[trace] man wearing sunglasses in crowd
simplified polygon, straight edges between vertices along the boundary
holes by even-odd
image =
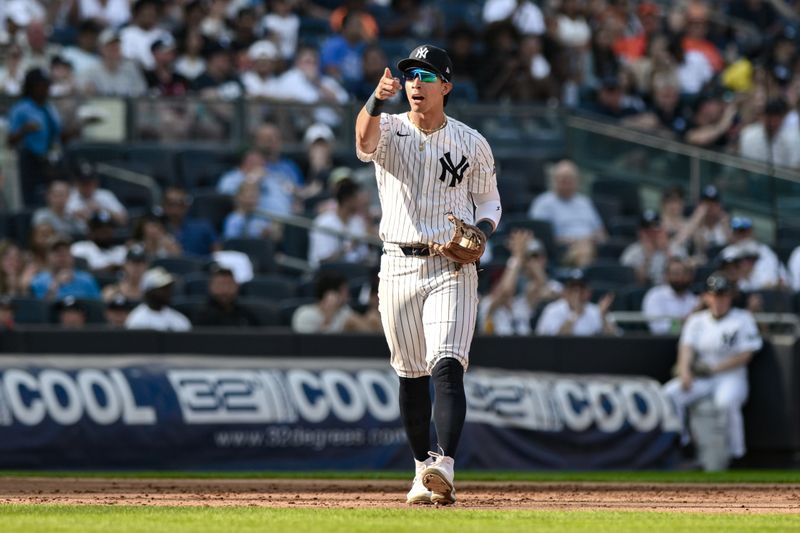
[[[431,45],[420,45],[397,65],[405,81],[395,78],[388,67],[356,120],[356,146],[359,159],[374,162],[382,209],[379,235],[384,243],[380,274],[379,311],[391,355],[391,364],[398,375],[400,412],[415,461],[416,472],[407,503],[454,504],[454,458],[467,412],[463,379],[477,316],[477,272],[475,263],[458,263],[438,254],[432,243],[450,242],[453,232],[449,214],[479,228],[483,242],[494,231],[502,213],[491,147],[479,132],[445,115],[444,109],[452,89],[453,65],[446,51]],[[404,88],[410,111],[397,114],[381,113],[384,103]],[[431,414],[436,428],[438,453],[431,452],[430,432]],[[436,402],[432,407],[429,381],[433,380]]]

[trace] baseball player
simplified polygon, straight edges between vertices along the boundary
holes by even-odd
[[[483,252],[487,239],[500,221],[501,209],[493,156],[487,141],[477,131],[445,115],[444,108],[452,88],[453,65],[446,51],[431,45],[420,45],[396,65],[403,74],[403,85],[387,67],[375,90],[359,114],[356,123],[356,146],[359,159],[374,162],[382,210],[379,234],[385,245],[380,268],[379,309],[391,356],[391,365],[399,376],[399,399],[401,416],[415,461],[416,472],[407,503],[454,504],[454,460],[466,412],[463,378],[477,315],[477,261]],[[404,88],[411,111],[398,114],[380,113],[384,102]],[[430,452],[431,378],[436,392],[433,415],[440,453]]]
[[[677,377],[665,384],[664,391],[675,403],[679,416],[683,421],[685,408],[703,397],[711,396],[717,408],[725,412],[728,435],[728,452],[731,457],[740,458],[745,454],[744,428],[741,408],[748,396],[747,365],[755,352],[761,348],[762,342],[755,320],[749,311],[732,307],[733,285],[722,273],[713,273],[707,280],[703,299],[707,309],[691,314],[684,325],[679,342]],[[684,429],[683,442],[688,442],[688,432]]]

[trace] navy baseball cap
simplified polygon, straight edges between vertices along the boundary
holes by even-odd
[[[445,81],[451,82],[453,74],[453,64],[447,52],[440,48],[432,45],[424,44],[413,49],[409,55],[409,57],[398,62],[397,67],[403,72],[412,68],[422,68],[434,71],[442,77]]]
[[[720,193],[717,187],[713,185],[709,185],[702,189],[701,196],[700,195],[701,200],[708,200],[718,202],[720,201]]]
[[[717,294],[729,293],[733,288],[731,283],[726,276],[718,272],[714,272],[706,279],[706,292]]]
[[[589,282],[586,278],[585,272],[581,269],[571,269],[562,276],[562,282],[566,285],[585,285]]]
[[[731,229],[734,231],[744,231],[752,229],[752,222],[751,218],[745,217],[736,216],[731,219]]]
[[[645,229],[656,228],[660,226],[660,216],[658,212],[652,209],[646,209],[641,215],[639,221],[639,228]]]

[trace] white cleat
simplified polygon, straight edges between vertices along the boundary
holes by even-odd
[[[421,475],[423,485],[432,492],[431,503],[439,505],[450,505],[456,502],[454,483],[454,462],[453,458],[432,452],[428,453],[434,460],[432,464],[423,470]]]
[[[432,493],[425,486],[422,481],[422,472],[429,466],[433,464],[434,460],[430,458],[423,462],[415,460],[416,471],[412,486],[407,495],[407,504],[431,504]]]

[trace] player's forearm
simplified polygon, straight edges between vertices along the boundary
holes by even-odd
[[[678,360],[677,364],[679,373],[683,374],[687,374],[691,372],[691,366],[693,358],[693,351],[691,347],[687,345],[681,344],[679,347],[678,356]]]
[[[380,137],[380,115],[375,116],[371,116],[364,105],[359,113],[356,122],[355,132],[356,138],[356,145],[359,150],[364,153],[369,154],[373,153],[377,148]]]
[[[716,373],[722,372],[747,365],[750,361],[754,352],[743,352],[732,357],[722,362],[714,367],[713,370]]]

